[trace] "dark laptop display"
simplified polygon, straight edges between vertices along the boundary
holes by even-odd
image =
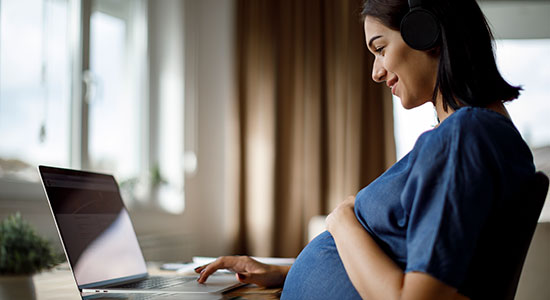
[[[91,284],[109,284],[147,276],[147,268],[130,219],[127,211],[123,204],[116,181],[113,176],[73,170],[65,170],[40,166],[40,171],[53,214],[63,241],[72,241],[64,244],[77,284],[81,288]]]
[[[208,283],[201,284],[196,281],[197,276],[150,276],[128,213],[123,203],[118,186],[113,176],[104,174],[42,166],[39,166],[39,171],[50,207],[66,254],[78,287],[82,293],[173,293],[186,294],[185,299],[195,299],[198,294],[220,293],[242,285],[233,274],[219,274],[210,278]],[[179,300],[185,296],[180,295]]]

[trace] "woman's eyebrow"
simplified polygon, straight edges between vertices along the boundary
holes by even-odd
[[[370,48],[372,47],[372,43],[377,39],[382,37],[382,35],[378,35],[373,37],[369,40],[368,45],[369,49]]]

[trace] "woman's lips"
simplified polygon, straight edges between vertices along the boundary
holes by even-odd
[[[394,77],[396,78],[391,79],[391,80],[386,82],[386,83],[391,89],[392,94],[395,95],[397,82],[398,82],[398,78]]]

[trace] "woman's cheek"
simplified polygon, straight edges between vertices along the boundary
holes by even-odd
[[[396,66],[395,65],[394,60],[393,60],[390,58],[385,58],[385,60],[386,70],[391,73],[395,73]]]

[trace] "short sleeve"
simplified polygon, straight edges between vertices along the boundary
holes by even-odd
[[[480,233],[488,217],[494,195],[494,178],[489,174],[494,174],[491,170],[490,156],[484,144],[484,138],[473,134],[467,135],[456,134],[450,137],[434,136],[432,141],[426,143],[421,151],[424,153],[418,157],[401,194],[401,202],[408,215],[408,224],[406,236],[407,258],[406,272],[417,271],[427,273],[449,285],[458,288],[465,278],[469,264],[475,250]]]

